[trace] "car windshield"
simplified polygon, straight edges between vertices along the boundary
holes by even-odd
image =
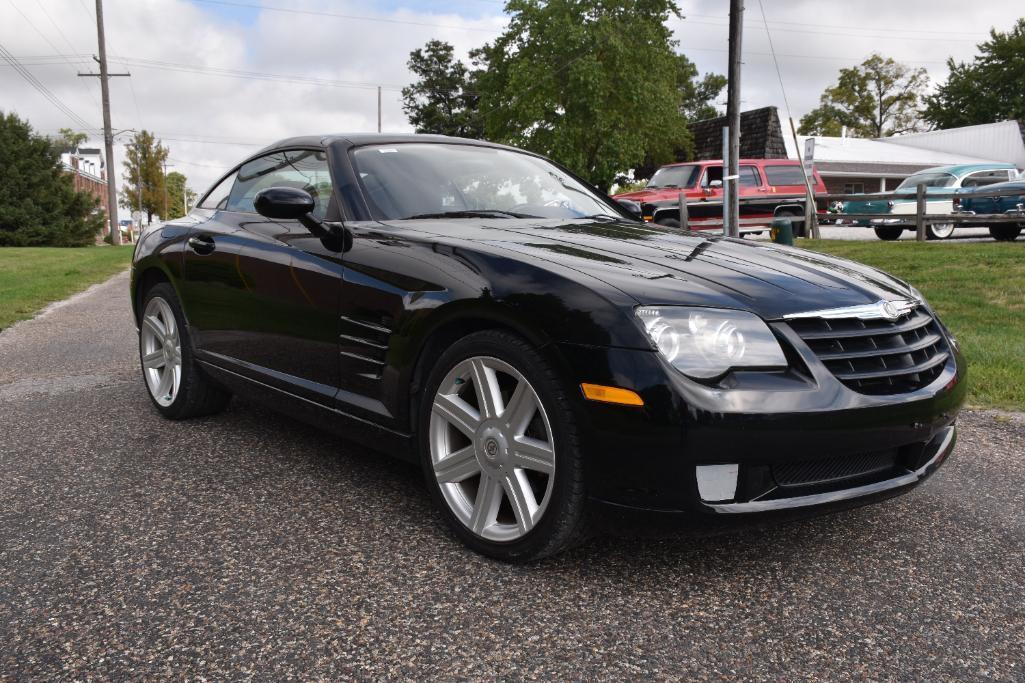
[[[949,187],[956,181],[956,177],[947,173],[921,173],[909,177],[902,182],[897,189],[910,188],[914,188],[923,183],[927,187]]]
[[[573,218],[620,213],[590,189],[548,161],[525,153],[474,145],[421,143],[363,146],[353,153],[353,162],[372,210],[382,220],[434,218]]]
[[[653,175],[646,186],[648,188],[694,188],[702,168],[698,165],[679,165],[662,167]]]

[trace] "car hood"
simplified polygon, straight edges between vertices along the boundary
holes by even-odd
[[[746,309],[772,321],[790,313],[871,303],[913,296],[905,283],[880,271],[849,261],[795,248],[625,222],[494,220],[468,225],[469,221],[417,221],[416,231],[435,233],[440,239],[469,249],[484,250],[507,257],[515,255],[539,267],[547,264],[571,269],[611,285],[641,304],[691,305]]]
[[[687,188],[680,189],[674,188],[655,188],[653,189],[645,189],[629,192],[614,195],[613,199],[627,199],[640,202],[657,201],[672,199],[677,199],[681,191],[688,192]]]

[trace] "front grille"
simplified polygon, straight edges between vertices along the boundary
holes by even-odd
[[[939,376],[950,354],[937,321],[923,309],[917,309],[893,322],[882,320],[861,320],[857,318],[827,319],[820,318],[794,319],[789,324],[833,374],[849,388],[864,394],[883,395],[911,392],[926,386]]]
[[[834,482],[870,476],[892,470],[896,462],[896,449],[878,452],[801,462],[778,464],[772,466],[773,479],[779,486],[804,486]]]

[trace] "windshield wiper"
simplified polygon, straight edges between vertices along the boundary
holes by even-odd
[[[401,220],[430,219],[447,218],[538,218],[538,216],[507,211],[485,209],[487,210],[461,210],[431,213],[416,214],[402,218]]]
[[[621,216],[616,216],[611,214],[601,213],[597,213],[591,215],[583,216],[582,219],[589,219],[596,220],[601,219],[619,221],[625,219]]]

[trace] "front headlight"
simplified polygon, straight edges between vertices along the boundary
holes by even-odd
[[[744,311],[670,306],[653,307],[648,306],[637,308],[636,314],[643,323],[647,333],[662,356],[685,375],[698,379],[715,378],[733,368],[785,368],[787,364],[784,354],[777,340],[768,327],[758,316]]]

